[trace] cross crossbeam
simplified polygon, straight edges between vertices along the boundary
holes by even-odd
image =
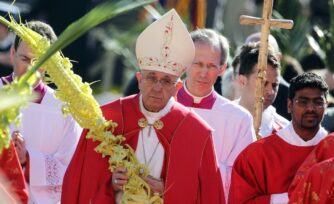
[[[263,101],[264,85],[266,73],[267,64],[268,44],[268,39],[270,32],[270,28],[274,27],[286,29],[291,29],[293,26],[293,21],[284,19],[272,19],[273,0],[264,0],[263,7],[262,18],[255,17],[243,15],[240,18],[240,24],[245,25],[261,25],[261,32],[260,47],[258,59],[258,71],[256,81],[256,90],[254,118],[254,126],[257,138],[262,138],[259,134],[260,127],[262,118],[263,106]]]

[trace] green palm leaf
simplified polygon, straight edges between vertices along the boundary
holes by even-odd
[[[57,41],[53,44],[49,48],[28,71],[28,72],[21,77],[18,82],[10,85],[7,88],[0,91],[0,111],[1,115],[0,120],[0,155],[3,148],[9,146],[8,125],[14,121],[17,125],[19,123],[18,114],[23,105],[27,103],[27,101],[33,99],[24,90],[31,86],[37,79],[35,74],[38,68],[52,56],[56,52],[64,48],[75,40],[94,27],[109,19],[134,9],[145,5],[154,2],[154,0],[122,0],[118,1],[111,0],[99,5],[84,16],[69,26],[59,37]],[[0,18],[0,22],[12,28],[13,25],[4,18]],[[15,92],[10,91],[15,89]]]
[[[33,95],[24,95],[24,96],[17,94],[12,94],[10,95],[0,92],[0,99],[1,97],[0,104],[0,114],[4,111],[13,107],[20,106],[25,104],[29,101],[31,101],[35,99],[36,97]]]
[[[64,48],[75,40],[94,27],[114,17],[122,14],[142,6],[155,2],[155,0],[123,0],[116,2],[112,0],[111,0],[99,5],[92,10],[84,16],[72,24],[61,34],[56,42],[50,46],[46,53],[41,56],[31,70],[31,74],[37,70],[42,64],[56,52]],[[30,73],[24,77],[30,77]]]

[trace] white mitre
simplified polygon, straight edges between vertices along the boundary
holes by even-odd
[[[145,29],[139,36],[136,43],[136,55],[139,66],[142,70],[159,71],[180,77],[192,63],[195,55],[195,48],[191,37],[185,25],[175,10],[172,9]]]

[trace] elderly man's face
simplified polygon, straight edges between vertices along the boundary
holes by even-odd
[[[205,43],[195,43],[195,57],[192,65],[188,70],[187,68],[187,73],[186,86],[190,93],[196,96],[201,97],[208,95],[212,91],[214,83],[216,82],[218,76],[220,76],[224,72],[226,65],[221,66],[220,63],[221,54],[219,49],[213,47]]]
[[[143,104],[145,108],[149,111],[153,112],[157,112],[164,108],[171,97],[175,96],[177,89],[178,79],[178,77],[173,75],[161,72],[155,71],[146,71],[148,70],[140,72],[142,73],[137,72],[137,77],[139,85],[140,92],[142,96],[143,100]]]

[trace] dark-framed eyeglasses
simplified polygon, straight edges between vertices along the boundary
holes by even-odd
[[[143,78],[148,84],[153,85],[157,85],[155,84],[160,83],[162,87],[166,88],[170,88],[174,86],[177,82],[178,81],[173,81],[172,79],[162,78],[164,79],[159,79],[154,76],[148,75],[146,76],[143,77]]]
[[[295,100],[294,98],[295,104],[296,104],[300,107],[302,108],[306,108],[310,106],[317,109],[321,109],[326,107],[327,103],[327,101],[325,99],[321,98],[314,99],[302,98],[296,98]]]

